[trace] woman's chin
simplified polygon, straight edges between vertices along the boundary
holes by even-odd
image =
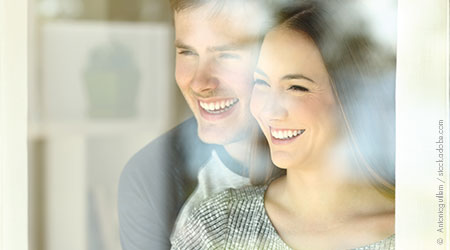
[[[287,152],[279,151],[275,151],[277,152],[271,152],[271,155],[272,161],[274,164],[276,166],[281,169],[287,169],[291,168],[296,165],[298,165],[298,162],[293,160],[296,158],[291,154]]]

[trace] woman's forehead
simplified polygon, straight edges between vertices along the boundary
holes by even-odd
[[[265,38],[262,45],[261,52],[258,65],[262,66],[265,64],[272,65],[269,67],[278,67],[277,65],[285,67],[289,66],[292,67],[305,64],[313,66],[318,66],[319,64],[323,64],[322,58],[319,50],[311,38],[305,33],[294,31],[293,30],[276,28],[268,33]]]

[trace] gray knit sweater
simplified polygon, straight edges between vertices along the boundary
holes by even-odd
[[[192,214],[185,225],[178,234],[174,236],[172,244],[172,249],[248,249],[292,249],[284,243],[277,233],[265,211],[264,204],[264,193],[267,186],[248,186],[238,189],[229,189],[212,197],[201,204]],[[359,250],[395,250],[395,237],[393,235],[383,240],[366,246],[356,248]]]

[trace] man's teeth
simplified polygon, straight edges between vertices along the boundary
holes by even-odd
[[[297,136],[302,134],[305,130],[301,129],[299,130],[271,130],[271,134],[274,138],[279,139],[289,139]]]
[[[200,101],[200,106],[206,111],[210,113],[220,113],[224,112],[228,110],[234,105],[238,102],[239,99],[235,98],[236,99],[231,99],[214,102],[210,102],[208,103]]]

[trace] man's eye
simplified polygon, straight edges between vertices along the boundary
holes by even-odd
[[[266,81],[259,79],[255,79],[254,82],[255,85],[266,86],[270,87],[270,86]]]
[[[305,92],[309,92],[309,89],[306,88],[302,86],[298,85],[293,85],[289,87],[288,90],[298,91]]]
[[[182,50],[178,52],[178,54],[183,55],[189,56],[192,55],[196,55],[196,53],[190,50]]]
[[[232,53],[220,53],[219,56],[220,59],[239,59],[241,58],[238,54]]]

